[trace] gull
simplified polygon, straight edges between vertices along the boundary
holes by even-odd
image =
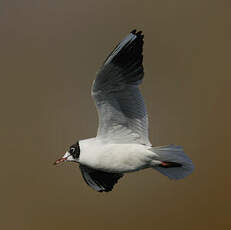
[[[90,187],[99,192],[109,192],[124,174],[148,168],[154,169],[171,179],[179,180],[189,175],[193,171],[194,167],[192,161],[185,153],[182,146],[170,145],[155,147],[150,143],[148,132],[148,117],[144,101],[139,89],[144,73],[142,61],[143,61],[143,40],[144,36],[141,31],[137,32],[133,30],[117,45],[107,58],[97,73],[96,78],[92,85],[91,94],[94,100],[98,114],[98,128],[96,137],[80,140],[73,144],[65,154],[53,164],[69,161],[78,163],[84,180]]]

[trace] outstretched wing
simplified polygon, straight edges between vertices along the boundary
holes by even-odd
[[[83,177],[85,181],[90,187],[99,192],[108,192],[112,190],[114,186],[123,175],[124,174],[116,173],[109,173],[92,169],[86,166],[80,164],[79,166]]]
[[[97,138],[100,138],[106,142],[115,143],[137,143],[150,145],[148,134],[148,118],[143,98],[138,87],[142,80],[144,75],[142,62],[143,58],[142,52],[143,46],[143,36],[141,32],[137,32],[134,30],[123,40],[121,41],[108,57],[99,71],[93,84],[92,93],[97,108],[99,120],[99,125],[97,134]]]

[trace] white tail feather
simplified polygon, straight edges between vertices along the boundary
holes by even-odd
[[[153,165],[152,167],[164,175],[169,177],[170,179],[174,179],[176,180],[181,179],[191,174],[194,168],[193,164],[190,158],[185,154],[183,148],[180,146],[172,145],[168,145],[166,146],[158,147],[154,147],[150,150],[155,153],[155,160],[157,160],[163,162],[173,162],[181,164],[183,166],[177,167],[170,167],[168,168],[160,167],[157,165]]]

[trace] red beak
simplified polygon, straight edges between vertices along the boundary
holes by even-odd
[[[55,161],[53,164],[56,165],[66,161],[67,159],[67,157],[63,158],[61,158]]]

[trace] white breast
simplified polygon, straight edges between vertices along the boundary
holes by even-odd
[[[83,140],[79,142],[80,146],[80,157],[79,162],[90,167],[104,171],[111,172],[121,172],[119,173],[127,172],[136,171],[147,167],[150,160],[150,151],[146,150],[151,147],[139,144],[104,144],[96,139],[92,138],[90,139]]]

